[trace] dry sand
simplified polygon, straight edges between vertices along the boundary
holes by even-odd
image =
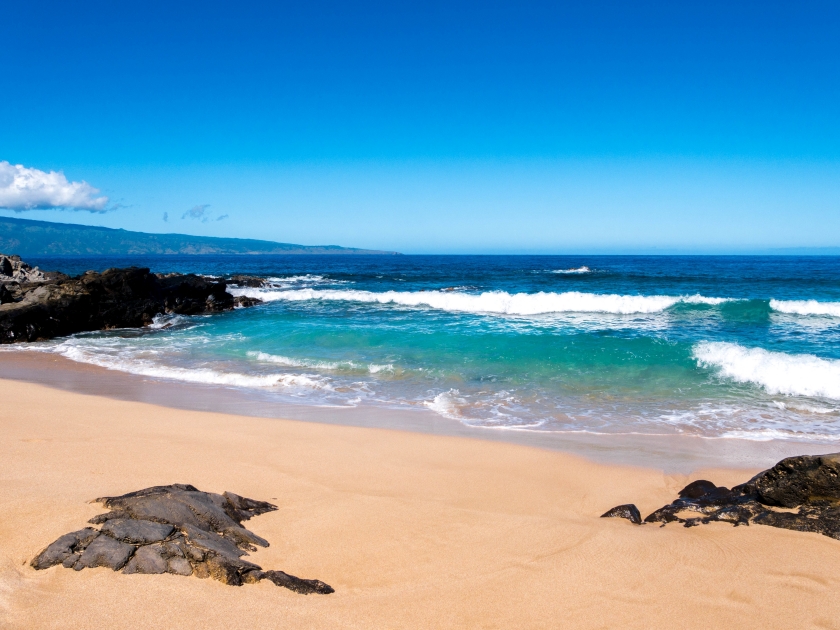
[[[645,513],[672,500],[680,487],[701,476],[727,486],[744,480],[756,471],[734,470],[699,471],[691,475],[666,475],[655,470],[595,464],[571,455],[515,445],[385,430],[195,412],[71,393],[32,384],[0,380],[0,626],[15,628],[692,628],[840,628],[840,542],[822,536],[756,526],[735,528],[720,523],[698,528],[635,526],[621,519],[598,519],[607,508],[632,500]],[[36,573],[27,562],[57,536],[78,529],[102,509],[88,500],[168,483],[190,483],[205,491],[229,491],[278,504],[280,509],[247,522],[248,527],[272,543],[248,558],[260,565],[332,584],[336,594],[301,596],[267,583],[234,587],[192,577],[124,575],[105,569],[74,571],[58,567]]]

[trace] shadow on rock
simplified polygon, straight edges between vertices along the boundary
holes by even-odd
[[[90,527],[61,536],[29,563],[39,571],[59,564],[77,570],[95,567],[106,567],[127,573],[194,575],[200,578],[212,577],[226,584],[237,586],[266,579],[300,594],[335,592],[333,588],[318,580],[303,579],[278,571],[263,571],[261,567],[242,559],[258,546],[269,547],[269,542],[241,526],[242,521],[278,509],[273,505],[227,492],[220,494],[202,492],[190,485],[177,484],[149,488],[116,497],[103,497],[95,500],[112,511],[92,518],[89,523],[102,526],[98,530]]]
[[[683,488],[675,501],[653,512],[644,519],[644,523],[682,523],[686,528],[717,521],[740,525],[759,524],[799,531],[818,533],[840,540],[840,453],[817,456],[800,456],[784,459],[771,468],[760,473],[747,482],[732,488],[719,487],[707,480],[698,480]],[[627,504],[610,509],[601,517],[624,517],[639,525],[643,523],[633,516],[640,514],[635,505]]]

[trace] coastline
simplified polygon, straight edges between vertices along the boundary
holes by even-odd
[[[364,428],[378,428],[507,443],[574,454],[599,463],[648,467],[671,473],[687,474],[703,468],[721,468],[764,469],[789,456],[832,452],[840,449],[840,445],[809,441],[779,440],[752,440],[736,438],[714,438],[674,434],[546,432],[524,429],[469,426],[426,409],[393,409],[363,405],[352,407],[280,404],[263,395],[261,390],[189,383],[141,376],[74,361],[56,354],[22,350],[0,350],[0,378],[39,384],[69,392],[101,396],[118,400],[149,403],[173,409],[222,413],[261,418],[285,419]]]
[[[0,620],[10,628],[205,628],[238,626],[335,628],[504,627],[552,628],[641,627],[839,627],[840,543],[827,537],[758,526],[636,527],[623,520],[597,518],[608,507],[633,500],[644,514],[672,500],[677,490],[699,476],[727,486],[744,480],[758,469],[723,469],[667,474],[653,468],[599,464],[569,453],[458,437],[182,410],[67,391],[19,381],[0,380],[1,412],[0,472],[3,482],[0,539]],[[26,562],[47,544],[103,510],[90,499],[166,483],[190,483],[209,491],[230,491],[275,502],[280,510],[250,520],[249,527],[272,544],[249,556],[254,562],[326,581],[337,589],[330,596],[301,596],[265,583],[234,588],[214,581],[168,575],[121,575],[106,569],[33,571]]]

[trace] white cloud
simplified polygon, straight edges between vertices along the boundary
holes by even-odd
[[[33,168],[27,168],[22,165],[13,165],[6,161],[0,161],[0,208],[4,208],[19,211],[36,209],[61,208],[102,212],[107,211],[108,197],[98,195],[100,191],[85,182],[69,182],[63,172],[54,171],[46,172]]]

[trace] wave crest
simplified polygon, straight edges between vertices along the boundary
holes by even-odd
[[[840,360],[824,359],[809,354],[788,354],[781,352],[768,351],[760,348],[747,348],[735,343],[723,342],[701,342],[694,347],[693,356],[700,366],[716,370],[721,375],[737,382],[759,385],[771,394],[778,394],[827,398],[840,400]]]
[[[552,270],[552,273],[559,274],[582,274],[591,273],[592,270],[586,266],[582,266],[578,268],[560,269],[556,270]]]
[[[783,313],[801,315],[820,315],[825,316],[840,317],[840,302],[821,302],[812,299],[808,300],[782,300],[770,299],[770,305],[771,309]]]
[[[446,291],[416,291],[412,292],[386,291],[380,293],[360,290],[304,289],[283,291],[243,288],[230,288],[232,294],[259,298],[265,301],[307,301],[312,300],[335,301],[350,301],[367,303],[394,304],[412,307],[426,307],[453,312],[481,313],[511,315],[533,315],[568,312],[580,312],[622,314],[645,314],[661,312],[679,303],[716,305],[726,302],[730,298],[712,298],[699,295],[687,296],[598,294],[577,292],[552,293],[548,292],[512,294],[504,291],[494,291],[477,294],[469,294]]]

